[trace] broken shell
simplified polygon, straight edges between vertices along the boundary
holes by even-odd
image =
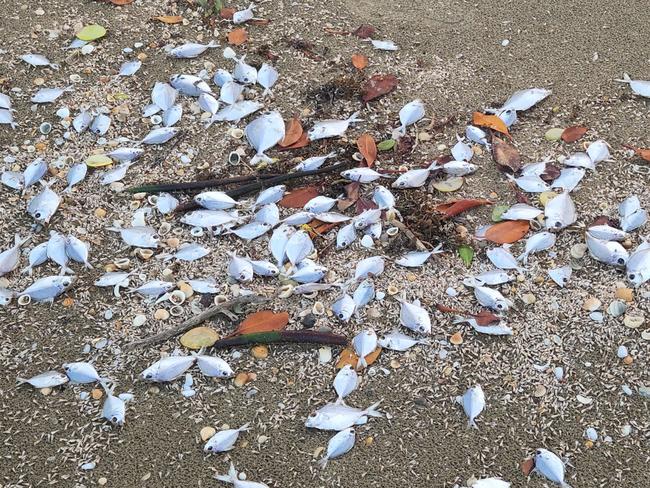
[[[632,328],[634,329],[640,327],[644,322],[644,316],[642,315],[626,315],[624,319],[624,325],[628,327],[628,328]]]
[[[169,318],[170,314],[166,309],[157,309],[154,314],[154,318],[157,320],[166,320]]]
[[[194,292],[191,286],[187,283],[183,281],[178,281],[177,286],[181,292],[182,291],[185,294],[186,298],[191,298],[189,297],[193,296]]]
[[[48,122],[43,122],[39,127],[39,132],[40,130],[41,134],[46,135],[50,133],[52,129],[52,125]]]
[[[144,200],[147,195],[146,196],[146,192],[139,192],[133,194],[132,197],[135,200]]]
[[[24,306],[29,305],[27,304],[31,303],[31,297],[28,295],[22,295],[18,298],[17,302],[19,305]]]
[[[230,136],[236,139],[240,139],[243,137],[244,133],[245,132],[241,129],[237,128],[231,128],[229,132]]]
[[[282,286],[279,289],[278,296],[281,298],[286,298],[290,297],[293,293],[294,287],[295,286],[287,284]]]
[[[180,244],[180,240],[176,237],[171,237],[173,238],[170,238],[165,241],[167,245],[168,246],[172,248],[178,248]]]
[[[136,327],[140,327],[146,323],[146,316],[141,314],[137,314],[134,318],[132,322],[133,326]]]
[[[360,152],[356,152],[352,155],[352,159],[353,159],[358,162],[360,162],[363,160],[363,156]]]
[[[645,330],[641,332],[641,338],[645,340],[649,340],[650,342],[650,330]]]
[[[396,236],[399,232],[399,228],[397,227],[391,227],[387,229],[386,234],[391,237],[392,237]]]
[[[161,236],[163,236],[167,234],[171,231],[171,224],[167,222],[163,222],[160,226],[158,230],[158,234]]]
[[[592,403],[593,401],[593,399],[589,397],[582,395],[578,394],[576,397],[576,400],[580,403],[584,405],[588,405]]]
[[[573,258],[578,259],[582,259],[585,255],[587,250],[587,246],[584,244],[580,243],[575,245],[571,247],[570,253]]]
[[[190,232],[190,234],[194,237],[202,237],[204,234],[203,228],[199,227],[193,227]]]
[[[158,196],[156,195],[151,195],[147,197],[147,199],[148,203],[153,206],[156,206],[158,201]]]
[[[213,300],[213,301],[215,305],[219,305],[227,301],[228,300],[226,296],[224,295],[216,295]]]
[[[132,200],[129,204],[129,205],[130,210],[137,210],[139,207],[140,209],[141,202],[137,200]]]
[[[210,426],[206,426],[201,429],[200,434],[201,439],[205,442],[215,435],[216,431],[215,428],[214,428]]]
[[[265,359],[268,357],[269,351],[267,346],[263,345],[256,345],[258,346],[254,346],[251,350],[251,354],[254,358],[259,359]]]
[[[449,342],[454,345],[459,345],[463,343],[463,341],[462,336],[460,332],[455,332],[450,338]]]
[[[229,153],[228,158],[228,163],[232,165],[237,165],[240,163],[241,157],[238,152],[234,151],[233,151]]]
[[[94,213],[97,218],[104,218],[106,215],[106,210],[102,208],[99,208],[95,209]]]
[[[325,308],[322,302],[318,301],[313,304],[312,311],[313,315],[323,315],[325,312]]]
[[[114,259],[113,263],[118,269],[125,270],[130,268],[131,263],[129,258],[119,258],[115,260]]]
[[[172,231],[173,234],[177,236],[179,236],[183,234],[184,230],[181,228],[174,228]]]
[[[633,357],[629,355],[623,359],[623,363],[627,365],[631,365],[633,362]]]
[[[600,300],[594,297],[590,297],[584,301],[583,305],[583,309],[587,311],[592,312],[600,308],[601,304]]]
[[[176,306],[172,306],[169,311],[170,315],[176,317],[183,315],[184,311],[182,307],[178,305],[174,305]]]
[[[533,395],[538,398],[543,397],[546,393],[547,390],[545,386],[540,384],[537,384],[533,392]]]
[[[169,301],[175,305],[180,305],[184,303],[186,299],[186,296],[184,292],[180,290],[174,290],[169,296]]]
[[[392,285],[389,285],[387,289],[387,293],[390,295],[396,295],[399,291],[399,290],[396,286]]]
[[[156,114],[150,117],[150,120],[153,125],[157,125],[161,123],[162,122],[162,118],[161,116]]]
[[[618,317],[624,314],[627,309],[627,305],[623,302],[619,300],[614,300],[609,306],[607,310],[608,313],[613,317]]]
[[[135,255],[139,258],[145,261],[149,260],[153,255],[154,254],[153,250],[149,249],[139,248],[135,250]]]

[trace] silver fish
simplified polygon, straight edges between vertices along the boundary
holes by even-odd
[[[379,256],[374,256],[367,258],[363,259],[358,262],[355,269],[354,279],[358,281],[371,277],[375,277],[380,275],[384,270],[385,266],[385,262],[383,258]]]
[[[119,289],[122,287],[128,287],[131,273],[123,272],[107,272],[94,282],[94,285],[100,287],[114,287],[114,295],[120,299],[120,293]]]
[[[295,231],[293,228],[283,224],[275,229],[269,241],[268,248],[280,267],[284,264],[286,256],[286,247],[289,240]]]
[[[426,309],[422,307],[419,300],[415,300],[412,304],[404,300],[400,300],[400,324],[413,331],[423,334],[431,334],[431,318]]]
[[[472,488],[510,488],[512,484],[499,478],[485,478],[477,480],[474,484]]]
[[[28,165],[25,169],[23,173],[23,185],[25,189],[40,181],[47,172],[48,166],[46,162],[41,158],[37,158]]]
[[[133,247],[148,248],[157,248],[159,244],[159,238],[156,234],[156,230],[152,227],[148,226],[135,226],[128,228],[116,228],[112,227],[107,229],[115,232],[119,232],[122,239],[126,244]]]
[[[337,458],[342,456],[351,450],[354,446],[356,439],[354,428],[351,427],[341,431],[334,435],[328,442],[327,450],[325,456],[319,460],[318,464],[321,468],[325,468],[329,460]]]
[[[109,129],[111,124],[111,120],[109,116],[105,114],[98,114],[93,120],[89,128],[91,132],[97,135],[104,135]]]
[[[613,240],[616,241],[623,241],[628,238],[628,234],[624,231],[605,224],[601,224],[603,225],[598,225],[589,227],[588,231],[590,235],[598,239],[609,241]]]
[[[314,249],[313,243],[310,237],[305,231],[300,230],[291,235],[286,244],[285,251],[286,257],[293,265],[297,265],[299,263],[312,253]]]
[[[369,280],[364,280],[358,286],[353,294],[353,299],[355,306],[355,312],[362,308],[375,298],[375,289],[373,283]]]
[[[55,297],[65,292],[74,283],[74,277],[64,276],[47,276],[39,279],[22,292],[17,295],[22,296],[29,296],[34,301],[39,302],[44,301],[52,303]]]
[[[343,368],[341,368],[334,379],[333,386],[337,394],[337,403],[341,403],[345,397],[346,397],[356,389],[359,381],[356,371],[347,363]]]
[[[255,275],[268,277],[271,276],[275,276],[279,275],[279,269],[273,264],[267,261],[261,260],[250,260],[251,265],[253,269]]]
[[[338,286],[338,284],[332,283],[307,283],[296,286],[292,292],[297,295],[300,294],[307,294],[315,292],[323,291],[328,290],[334,287]]]
[[[269,231],[272,227],[272,225],[266,223],[258,222],[254,221],[232,230],[230,232],[247,241],[251,241],[263,235]]]
[[[427,345],[431,343],[426,339],[416,339],[406,335],[398,331],[393,331],[384,335],[378,340],[378,344],[383,348],[401,352],[403,352],[418,344]]]
[[[279,112],[275,111],[263,115],[254,120],[247,125],[244,132],[249,144],[256,150],[256,154],[250,164],[255,164],[260,161],[269,162],[273,160],[264,153],[274,146],[284,138],[285,134],[285,124]]]
[[[231,258],[228,267],[228,275],[240,282],[251,281],[253,278],[254,273],[252,265],[250,261],[244,258],[242,258],[232,253],[228,253]]]
[[[197,210],[186,214],[180,219],[182,223],[195,227],[210,228],[219,227],[237,221],[237,217],[231,213],[221,210]]]
[[[98,382],[103,383],[105,380],[99,374],[96,369],[91,363],[85,362],[74,362],[72,363],[64,363],[62,366],[71,382],[77,384],[85,384]]]
[[[451,152],[453,159],[459,161],[467,161],[471,160],[473,156],[473,152],[470,146],[463,142],[462,138],[457,136],[458,142],[452,147]]]
[[[194,292],[204,294],[218,294],[220,289],[219,285],[212,279],[204,279],[206,280],[200,279],[188,280],[187,282],[192,288]]]
[[[227,106],[221,109],[220,111],[213,115],[206,125],[208,126],[217,121],[228,121],[237,123],[242,119],[261,109],[264,105],[256,101],[248,100],[243,100]]]
[[[254,13],[253,11],[255,7],[255,5],[251,3],[248,8],[234,12],[232,19],[233,24],[241,24],[253,19]]]
[[[187,43],[177,47],[168,52],[169,56],[176,58],[189,59],[196,58],[208,49],[213,48],[219,47],[219,44],[215,41],[211,41],[207,44],[191,43]]]
[[[254,214],[254,221],[267,224],[273,227],[280,222],[280,218],[279,209],[274,203],[270,203],[263,206]]]
[[[155,129],[151,130],[140,142],[141,144],[154,145],[163,144],[167,142],[174,137],[179,133],[180,129],[175,127],[162,127]]]
[[[553,188],[560,188],[569,192],[573,191],[578,185],[585,175],[585,170],[581,168],[570,167],[561,170],[560,176],[559,176],[549,185]]]
[[[641,209],[641,204],[639,199],[636,195],[632,195],[623,200],[619,205],[618,209],[620,217],[625,217],[632,214]]]
[[[8,95],[1,93],[0,94],[0,109],[11,110],[12,110],[12,103],[11,99]]]
[[[519,203],[512,206],[505,212],[501,216],[501,220],[532,220],[534,219],[543,213],[543,211],[537,208],[527,204],[523,203]]]
[[[406,104],[399,112],[400,124],[399,131],[401,135],[406,135],[407,126],[414,124],[423,118],[425,114],[425,108],[424,104],[421,100],[417,99]]]
[[[547,272],[551,278],[558,286],[563,287],[567,284],[572,274],[572,270],[571,266],[558,267],[560,268],[549,269]]]
[[[526,192],[531,193],[541,193],[546,191],[550,191],[550,186],[543,180],[539,176],[535,175],[523,176],[517,178],[511,175],[506,176],[513,182],[521,189]]]
[[[214,453],[225,452],[232,450],[238,438],[240,433],[250,430],[248,422],[237,429],[229,429],[220,431],[214,434],[206,443],[203,449],[206,452],[210,452]]]
[[[551,90],[540,88],[530,88],[532,89],[519,90],[511,95],[501,108],[503,110],[511,109],[517,111],[525,111],[538,103],[553,93]]]
[[[185,373],[194,363],[196,359],[195,356],[167,356],[157,361],[142,372],[140,376],[143,380],[151,382],[171,382]]]
[[[168,109],[174,106],[179,91],[167,83],[156,82],[152,90],[151,97],[152,102],[163,111]],[[175,75],[179,77],[183,75]],[[200,78],[196,77],[199,81]]]
[[[571,488],[569,484],[564,481],[565,475],[565,466],[561,459],[555,454],[543,448],[540,448],[536,450],[534,462],[535,471],[552,482],[557,484],[562,488]]]
[[[15,190],[22,190],[24,187],[24,177],[22,172],[14,171],[3,171],[0,180],[4,185]]]
[[[197,76],[184,74],[176,74],[171,76],[170,81],[170,85],[179,92],[187,96],[198,97],[202,93],[212,93],[210,86],[201,78]],[[160,107],[165,111],[166,107]]]
[[[200,350],[198,354],[194,354],[199,368],[203,375],[210,377],[221,378],[223,379],[232,377],[234,374],[233,370],[227,362],[221,358],[216,356],[209,356],[202,354]]]
[[[341,176],[349,180],[354,182],[365,183],[369,183],[374,181],[382,177],[389,177],[380,173],[370,168],[364,167],[362,168],[355,168],[350,170],[346,170],[341,172]]]
[[[376,203],[379,209],[385,210],[394,208],[396,201],[394,195],[388,189],[381,185],[377,185],[374,190],[372,199],[374,203]]]
[[[219,210],[231,208],[237,204],[237,202],[225,193],[220,191],[207,191],[199,194],[194,197],[194,201],[200,206],[210,210]]]
[[[644,209],[638,209],[636,211],[626,215],[621,219],[621,229],[626,232],[630,232],[644,225],[647,221],[647,211]]]
[[[313,141],[326,138],[338,137],[344,134],[352,123],[360,122],[363,120],[358,118],[359,112],[354,112],[349,118],[342,120],[334,120],[332,119],[319,121],[315,122],[313,127],[308,132],[308,137],[310,141]]]
[[[315,218],[321,222],[332,223],[340,223],[349,221],[351,218],[337,212],[324,212],[322,213],[315,214]]]
[[[363,369],[368,366],[365,357],[377,349],[377,336],[374,330],[370,329],[365,329],[356,335],[352,340],[352,344],[356,354],[359,358],[357,366],[357,369]]]
[[[338,403],[329,403],[319,409],[308,417],[305,423],[305,427],[325,430],[342,431],[356,425],[361,425],[366,423],[369,417],[383,417],[383,414],[377,410],[378,406],[382,402],[378,402],[363,410]]]
[[[508,274],[508,273],[500,269],[496,269],[484,272],[472,277],[473,280],[481,286],[488,285],[497,285],[506,283],[513,280]]]
[[[431,170],[439,168],[448,175],[453,176],[463,176],[471,174],[477,171],[478,167],[474,164],[466,161],[452,161],[445,163],[441,166],[436,166],[430,167]],[[435,161],[433,165],[436,165]]]
[[[126,162],[133,161],[141,157],[144,153],[144,149],[140,148],[128,147],[124,147],[113,150],[105,155],[119,162]]]
[[[47,255],[47,246],[48,242],[46,241],[34,247],[29,253],[28,258],[29,265],[21,271],[21,274],[27,274],[31,276],[33,268],[42,264],[46,262],[48,258]]]
[[[348,294],[344,294],[343,296],[333,303],[331,308],[334,313],[339,320],[346,322],[351,318],[356,308],[356,304],[352,297]]]
[[[275,84],[279,77],[277,70],[272,66],[266,63],[263,63],[258,73],[257,77],[257,81],[264,89],[262,96],[267,96],[271,94],[271,89]]]
[[[340,229],[337,233],[336,242],[337,240],[336,246],[338,250],[343,249],[347,247],[353,243],[357,239],[356,230],[354,224],[350,223],[340,228]]]
[[[312,283],[320,281],[327,273],[327,268],[317,264],[313,261],[309,259],[305,259],[297,265],[297,270],[288,276],[290,279],[299,283]]]
[[[172,195],[168,193],[159,193],[156,203],[156,207],[160,213],[164,214],[168,214],[173,212],[179,204],[179,200]]]
[[[6,125],[10,125],[11,129],[15,129],[18,125],[14,120],[13,114],[12,110],[4,109],[0,109],[0,124]]]
[[[126,407],[125,400],[113,394],[114,390],[113,388],[108,389],[104,387],[106,394],[102,409],[102,417],[114,425],[121,426],[125,423]]]
[[[11,272],[18,266],[20,258],[20,250],[23,244],[25,244],[30,238],[23,239],[17,233],[14,238],[14,245],[8,249],[0,253],[0,276]]]
[[[107,171],[102,174],[99,181],[101,185],[110,185],[110,184],[121,180],[125,177],[128,170],[135,162],[126,162],[120,164],[114,168]]]
[[[465,135],[467,139],[471,141],[485,146],[489,148],[490,146],[487,140],[487,136],[486,132],[481,129],[477,127],[469,124],[466,128]]]
[[[228,82],[233,80],[232,74],[224,69],[218,68],[213,77],[213,83],[218,86],[222,87]]]
[[[522,261],[526,266],[528,257],[532,253],[533,253],[549,249],[556,243],[556,235],[546,231],[542,231],[530,237],[526,240],[525,249],[523,253],[516,259]]]
[[[71,259],[79,263],[82,263],[86,269],[93,269],[93,266],[89,262],[89,244],[72,235],[68,235],[65,240],[65,252]]]
[[[575,206],[570,196],[569,192],[565,191],[563,193],[552,199],[546,204],[545,211],[546,227],[549,229],[553,229],[558,230],[566,227],[576,222],[577,216]]]
[[[312,221],[316,217],[316,213],[301,211],[289,216],[282,220],[282,224],[289,226],[299,226],[307,223]]]
[[[62,191],[65,193],[69,193],[72,189],[72,187],[85,179],[87,172],[87,165],[84,163],[78,163],[69,169],[66,175],[67,187]]]
[[[517,261],[517,259],[513,256],[509,250],[510,245],[506,245],[494,248],[487,250],[486,255],[493,265],[501,269],[515,269],[520,271],[524,271]]]
[[[485,395],[480,385],[476,385],[468,389],[462,397],[458,397],[457,400],[462,406],[468,418],[468,426],[471,427],[478,428],[475,421],[476,417],[482,412],[485,407]]]
[[[320,213],[327,212],[337,203],[338,199],[320,195],[309,200],[303,207],[305,211],[316,213]]]
[[[91,113],[85,110],[83,110],[73,119],[72,124],[77,133],[83,133],[89,128],[93,121],[93,117]]]
[[[419,267],[423,265],[429,258],[435,252],[421,251],[412,251],[403,255],[394,261],[395,263],[401,266],[406,267]]]
[[[591,256],[595,259],[609,265],[622,267],[625,266],[629,258],[629,253],[620,243],[613,241],[606,241],[592,237],[588,231],[586,234],[586,243]]]
[[[381,209],[366,209],[358,215],[353,218],[353,223],[356,229],[363,229],[379,221],[381,217]]]
[[[233,463],[231,462],[228,474],[224,475],[217,474],[213,477],[219,481],[226,483],[233,484],[233,488],[270,488],[266,484],[259,482],[244,480],[239,479],[237,470],[235,468]]]
[[[27,208],[27,212],[40,224],[47,224],[56,212],[62,199],[46,185],[42,192],[30,199]]]
[[[57,70],[61,67],[57,64],[51,63],[48,58],[43,55],[37,54],[33,54],[28,54],[22,55],[18,57],[29,65],[36,67],[40,67],[47,66],[55,70]]]
[[[68,376],[57,371],[47,371],[29,378],[17,377],[17,384],[19,385],[27,383],[38,389],[47,388],[51,388],[62,385],[68,382],[69,380]]]
[[[210,93],[201,93],[198,98],[198,104],[201,109],[213,115],[219,110],[220,104],[218,100]]]
[[[315,170],[321,167],[325,163],[327,159],[334,158],[337,153],[333,151],[324,156],[318,156],[310,157],[304,160],[294,167],[294,171],[308,171]]]
[[[46,103],[51,103],[55,101],[66,92],[74,91],[72,85],[64,88],[42,88],[33,95],[30,100],[33,103],[43,104]]]
[[[266,189],[261,192],[258,196],[253,206],[253,210],[258,207],[268,204],[272,203],[276,203],[282,199],[286,191],[286,185],[278,185]]]
[[[650,248],[637,249],[629,258],[626,264],[626,275],[629,280],[636,288],[650,279]]]
[[[176,123],[180,121],[183,113],[183,109],[181,104],[176,104],[168,109],[163,111],[162,118],[162,123],[164,127],[173,127]]]
[[[400,176],[390,185],[394,188],[406,189],[407,188],[418,188],[424,185],[429,177],[430,173],[429,169],[414,169],[408,171]]]
[[[75,273],[68,267],[69,257],[66,251],[66,237],[55,231],[50,231],[50,238],[47,243],[47,257],[61,267],[61,275],[68,273]]]
[[[134,60],[123,63],[121,66],[118,74],[121,76],[133,76],[141,67],[143,63],[139,60]]]
[[[474,293],[477,300],[480,304],[493,310],[500,312],[505,312],[512,306],[512,302],[504,297],[499,291],[487,287],[479,286],[474,286]]]
[[[170,291],[176,287],[175,283],[168,282],[159,280],[152,280],[141,285],[137,288],[130,290],[132,292],[138,293],[145,296],[152,297],[156,298]]]
[[[164,261],[175,259],[179,261],[185,261],[189,262],[194,261],[200,259],[210,253],[211,249],[205,247],[200,244],[196,243],[183,243],[176,252],[163,258]]]
[[[584,152],[572,153],[568,158],[564,159],[563,164],[566,166],[580,168],[584,168],[592,170],[595,170],[595,163],[591,159],[587,153]]]

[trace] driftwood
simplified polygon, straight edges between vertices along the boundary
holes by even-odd
[[[182,334],[219,314],[227,314],[228,311],[238,305],[249,304],[258,304],[266,302],[269,299],[256,295],[245,295],[222,303],[218,305],[214,305],[197,315],[176,326],[149,337],[131,342],[124,347],[127,349],[132,349],[144,346],[158,344]]]
[[[145,192],[150,193],[171,192],[193,190],[200,190],[211,187],[218,187],[238,183],[248,183],[254,181],[267,179],[276,177],[281,175],[273,173],[274,174],[257,174],[245,176],[239,176],[227,178],[213,179],[177,183],[173,182],[165,183],[156,183],[127,188],[125,191],[128,193],[136,193]]]

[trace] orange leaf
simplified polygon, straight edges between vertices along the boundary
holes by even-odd
[[[479,112],[473,112],[473,124],[478,126],[487,127],[494,130],[504,134],[509,137],[510,137],[507,126],[505,124],[498,116],[494,115],[486,115]]]
[[[449,218],[455,216],[472,208],[493,203],[489,200],[483,199],[465,199],[463,200],[453,200],[436,206],[435,210],[444,214],[446,218]]]
[[[498,223],[491,226],[486,230],[484,235],[487,240],[498,244],[513,243],[525,236],[529,229],[529,221],[523,220],[513,220]]]
[[[229,44],[236,45],[241,45],[245,43],[248,39],[248,34],[244,28],[239,28],[233,30],[229,32],[227,36]]]
[[[650,149],[641,148],[637,148],[626,146],[627,147],[634,150],[634,152],[644,160],[650,162]]]
[[[336,365],[336,368],[339,369],[349,364],[351,366],[356,370],[359,359],[355,352],[353,348],[349,347],[343,350]],[[378,346],[375,350],[366,356],[365,358],[367,365],[370,365],[376,361],[380,354],[382,349]]]
[[[313,198],[319,195],[319,189],[313,186],[308,186],[296,189],[288,193],[279,201],[278,205],[285,208],[303,208],[306,203]]]
[[[576,141],[582,137],[588,130],[586,127],[580,126],[572,126],[566,128],[561,135],[562,140],[567,143],[571,143]]]
[[[476,321],[479,326],[487,326],[494,323],[500,321],[500,317],[491,312],[487,310],[483,310],[478,313],[472,315]]]
[[[232,335],[237,335],[264,332],[283,330],[287,326],[289,319],[289,314],[286,312],[282,312],[276,313],[269,310],[264,310],[252,314],[242,321]]]
[[[372,167],[377,157],[377,147],[375,141],[371,135],[366,132],[357,139],[357,146],[360,152],[363,156],[367,166]]]
[[[109,0],[110,3],[117,6],[129,5],[129,4],[133,3],[134,0]]]
[[[394,75],[386,74],[388,75],[376,74],[369,78],[362,88],[362,99],[364,102],[368,102],[388,93],[394,90],[398,84],[398,80]]]
[[[339,223],[328,223],[322,222],[316,219],[315,219],[310,222],[307,225],[310,229],[309,233],[311,238],[313,239],[326,233],[333,228],[339,225]]]
[[[255,19],[252,19],[248,22],[252,25],[258,25],[262,26],[267,25],[271,22],[270,19],[266,19],[259,18]]]
[[[223,19],[229,20],[233,18],[235,12],[235,8],[222,8],[220,11],[220,17]]]
[[[354,54],[352,57],[352,63],[354,67],[360,70],[362,70],[368,66],[368,59],[365,55],[361,54]]]
[[[301,123],[299,119],[294,117],[288,120],[285,124],[285,135],[282,141],[279,142],[279,146],[284,147],[288,147],[298,142],[303,134],[303,129]]]
[[[436,304],[435,306],[437,310],[443,313],[452,313],[460,314],[464,313],[460,311],[442,304]]]
[[[183,18],[180,16],[163,15],[165,16],[161,16],[155,17],[155,20],[157,20],[166,24],[176,24],[182,22]]]
[[[514,173],[520,170],[522,166],[521,157],[518,150],[512,145],[498,138],[493,138],[492,151],[493,158],[499,167],[500,170],[509,170]]]
[[[528,459],[523,460],[520,465],[521,470],[524,475],[524,476],[528,476],[532,471],[535,465],[534,460],[535,459],[530,458],[526,458]]]

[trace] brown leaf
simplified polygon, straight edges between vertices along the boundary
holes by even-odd
[[[354,54],[352,57],[352,62],[353,66],[359,70],[362,70],[368,66],[368,59],[365,55],[361,54]]]
[[[231,336],[238,335],[262,332],[276,331],[285,329],[289,320],[289,314],[286,312],[282,312],[276,313],[269,310],[264,310],[252,314],[242,321]]]
[[[355,210],[357,215],[361,214],[364,210],[374,209],[378,208],[376,204],[373,201],[363,197],[360,197],[355,203]]]
[[[588,130],[588,128],[581,126],[572,126],[566,128],[561,135],[561,139],[565,142],[570,143],[574,142],[580,139]]]
[[[376,30],[373,26],[366,24],[361,24],[352,34],[362,39],[365,39],[370,38],[375,34]]]
[[[540,176],[541,179],[549,183],[553,181],[559,177],[561,172],[560,168],[553,164],[547,163],[545,167],[544,171]]]
[[[353,348],[349,347],[343,350],[336,365],[336,369],[340,369],[349,364],[352,368],[356,369],[358,364],[359,358],[356,354]],[[367,365],[371,365],[376,361],[380,354],[382,349],[378,346],[375,350],[366,356],[365,358]]]
[[[330,223],[322,222],[316,219],[307,224],[310,228],[309,234],[312,239],[318,236],[322,236],[330,230],[341,224],[339,223]]]
[[[357,146],[360,152],[364,158],[365,162],[368,167],[372,167],[377,157],[377,148],[376,143],[373,137],[369,133],[365,133],[357,139]]]
[[[305,186],[307,187],[298,188],[286,194],[278,203],[279,206],[286,208],[303,208],[306,203],[313,198],[319,195],[319,191],[317,187],[311,186]]]
[[[304,147],[308,145],[309,145],[310,141],[306,132],[303,132],[299,139],[294,143],[288,146],[284,147],[280,147],[280,150],[285,150],[296,149]]]
[[[452,313],[461,314],[464,313],[460,311],[448,306],[440,304],[436,304],[435,306],[437,310],[443,313]]]
[[[167,24],[177,24],[182,22],[183,18],[180,16],[165,15],[163,16],[159,16],[154,18],[154,19],[164,23]]]
[[[638,148],[630,146],[624,146],[630,149],[634,150],[635,153],[644,160],[648,162],[650,162],[650,149],[642,148]]]
[[[516,172],[520,170],[522,166],[521,157],[518,150],[512,145],[498,138],[494,138],[492,148],[493,158],[499,167],[500,170],[507,171]]]
[[[454,200],[440,204],[435,207],[436,211],[443,213],[446,218],[450,218],[471,209],[479,206],[492,204],[491,200],[481,199],[464,199],[462,200]]]
[[[244,28],[239,28],[231,31],[227,34],[228,43],[232,45],[241,45],[245,43],[248,39],[248,34]]]
[[[487,310],[483,310],[478,313],[472,315],[476,321],[479,326],[487,326],[501,320],[500,317],[491,312]]]
[[[490,226],[485,232],[484,237],[490,241],[498,244],[513,243],[525,236],[529,229],[529,222],[525,220],[513,220],[509,221],[504,221]]]
[[[473,112],[473,124],[477,126],[487,127],[503,134],[510,137],[507,126],[505,124],[502,119],[495,115],[488,115],[478,112]]]
[[[112,4],[118,6],[128,5],[132,3],[133,3],[134,0],[107,0]]]
[[[279,143],[279,147],[287,147],[292,145],[299,141],[303,133],[303,129],[300,120],[295,117],[288,120],[285,124],[285,135],[283,139]]]
[[[227,20],[231,20],[233,17],[235,12],[235,8],[227,8],[225,7],[220,10],[220,17],[223,19]]]
[[[324,31],[329,34],[342,35],[346,35],[350,34],[350,32],[343,29],[337,29],[329,27],[324,27]]]
[[[533,458],[527,458],[521,462],[520,468],[524,476],[529,476],[529,475],[532,471],[533,470],[535,465],[534,460]]]
[[[360,191],[361,185],[357,182],[352,182],[345,186],[344,189],[347,197],[337,200],[337,207],[340,211],[344,211],[356,203],[360,196]]]
[[[395,89],[398,83],[398,79],[393,75],[388,74],[388,75],[375,74],[364,84],[362,98],[364,102],[368,102],[388,93]]]
[[[269,19],[258,18],[254,18],[249,21],[249,24],[253,25],[262,26],[270,24],[271,20]]]

